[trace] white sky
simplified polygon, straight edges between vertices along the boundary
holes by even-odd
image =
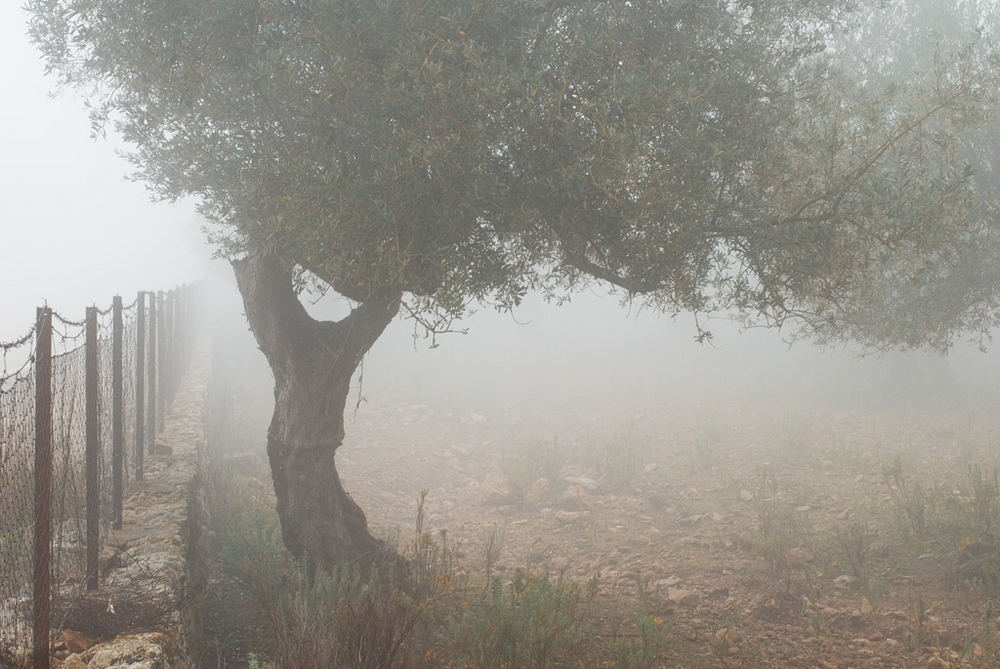
[[[83,99],[69,91],[54,97],[56,79],[45,76],[40,56],[26,36],[26,14],[17,0],[1,0],[0,9],[0,179],[0,341],[11,339],[26,331],[34,319],[35,308],[45,301],[70,317],[81,317],[87,304],[108,305],[116,292],[130,302],[136,290],[169,288],[202,276],[212,251],[203,242],[199,218],[191,204],[153,203],[143,185],[125,180],[131,166],[115,152],[113,140],[92,138]]]

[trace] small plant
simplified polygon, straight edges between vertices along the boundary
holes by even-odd
[[[995,616],[995,608],[992,600],[988,600],[987,603],[984,616],[981,622],[981,642],[984,647],[991,651],[994,649],[993,626],[992,622]]]
[[[485,583],[489,584],[492,579],[492,571],[499,559],[503,546],[508,524],[506,518],[502,521],[496,521],[487,529],[482,533],[485,579]]]
[[[554,437],[552,441],[547,443],[540,441],[529,447],[522,446],[512,452],[504,452],[501,461],[501,469],[505,477],[512,502],[523,507],[526,503],[533,486],[542,478],[550,483],[549,490],[554,490],[554,486],[560,481],[563,466],[565,462],[565,456],[559,447],[558,437]]]
[[[837,540],[850,568],[852,575],[863,585],[867,584],[867,555],[871,542],[871,534],[867,524],[863,522],[855,522],[837,531]]]
[[[810,428],[809,421],[802,416],[795,414],[789,414],[781,423],[778,430],[783,450],[794,457],[800,457],[808,454],[811,449]]]
[[[433,536],[424,530],[426,490],[418,498],[416,529],[413,541],[404,551],[405,560],[390,551],[366,565],[347,565],[327,571],[313,569],[294,560],[281,545],[276,513],[264,500],[251,495],[231,500],[240,510],[229,514],[230,523],[220,538],[220,559],[227,570],[241,582],[270,620],[274,652],[268,663],[252,656],[247,661],[259,669],[294,667],[305,669],[337,668],[369,669],[416,665],[415,661],[422,618],[431,605],[452,590],[452,559],[445,532]]]
[[[260,660],[256,654],[251,652],[247,655],[248,669],[274,669],[274,665],[269,662]]]
[[[998,516],[1000,512],[1000,484],[996,467],[989,473],[978,465],[969,465],[966,472],[967,484],[967,494],[971,519],[972,531],[985,535],[991,534],[996,527]]]
[[[694,463],[698,468],[707,470],[714,466],[719,460],[718,450],[725,440],[725,431],[722,425],[716,420],[710,419],[701,426],[692,451],[692,458]]]
[[[540,458],[542,474],[550,483],[554,484],[561,479],[562,470],[566,459],[565,455],[559,446],[558,436],[554,436],[551,444],[539,447],[537,457]]]
[[[925,631],[924,627],[926,619],[926,613],[922,596],[915,596],[911,589],[909,594],[909,598],[913,614],[911,618],[912,623],[907,644],[908,649],[912,651],[923,647],[923,643],[925,638]]]
[[[649,669],[662,666],[663,656],[669,645],[669,628],[661,617],[636,613],[635,632],[618,634],[607,643],[608,653],[611,657],[610,662],[607,666],[612,666],[616,669]]]
[[[478,601],[462,601],[458,615],[452,616],[445,635],[460,666],[491,667],[526,667],[539,668],[559,666],[576,667],[586,653],[591,637],[589,608],[596,593],[596,583],[585,589],[560,577],[536,576],[519,569],[511,582],[504,584],[496,577]]]
[[[284,592],[273,615],[277,618],[275,627],[279,630],[275,661],[278,666],[311,668],[332,667],[350,667],[360,669],[373,669],[392,666],[403,661],[404,647],[425,607],[422,602],[408,595],[393,566],[387,561],[376,561],[368,567],[346,566],[310,575],[301,569],[294,572],[289,587]]]
[[[757,518],[757,539],[753,544],[753,551],[764,559],[769,574],[777,576],[788,572],[788,553],[795,545],[799,530],[796,519],[791,509],[781,501],[781,493],[779,484],[773,472],[760,469],[750,487],[750,500]]]
[[[750,497],[753,508],[758,521],[758,531],[762,537],[768,537],[775,533],[779,526],[781,506],[779,499],[780,491],[777,479],[773,473],[764,469],[758,469],[757,474],[750,486]]]
[[[628,489],[642,468],[642,455],[639,443],[633,436],[631,429],[623,435],[615,437],[610,443],[605,446],[603,463],[604,477],[611,489],[620,491]]]
[[[920,538],[926,536],[927,526],[926,518],[928,507],[928,496],[920,482],[912,482],[904,475],[901,458],[897,455],[892,465],[883,467],[883,478],[889,490],[890,498],[896,519],[904,538],[908,538],[912,535]]]
[[[453,563],[453,552],[449,547],[447,531],[442,528],[436,536],[425,530],[425,505],[428,492],[425,488],[418,497],[413,542],[403,555],[408,561],[406,566],[408,574],[408,582],[404,585],[410,594],[419,600],[431,598],[452,587]]]
[[[848,439],[846,435],[833,430],[830,436],[829,444],[822,453],[824,459],[844,470],[856,474],[870,472],[875,456],[872,449],[855,440]]]
[[[505,477],[508,487],[511,501],[521,507],[525,506],[529,492],[536,481],[542,477],[542,469],[538,460],[525,454],[504,454],[501,463],[501,469]]]

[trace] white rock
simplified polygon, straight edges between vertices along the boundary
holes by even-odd
[[[586,476],[569,476],[565,479],[570,483],[581,487],[586,491],[592,494],[597,493],[600,489],[599,483],[595,480]]]

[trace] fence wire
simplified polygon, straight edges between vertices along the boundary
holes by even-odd
[[[20,370],[21,374],[4,377],[5,383],[0,383],[0,647],[13,648],[26,645],[32,634],[31,618],[32,610],[32,553],[34,526],[34,511],[32,498],[34,467],[34,392],[33,365],[29,364]]]
[[[134,458],[136,435],[136,405],[135,384],[137,359],[136,352],[136,320],[137,312],[136,303],[134,303],[123,310],[123,346],[122,350],[123,382],[122,409],[123,444],[123,495],[128,493],[130,483],[135,480],[135,465]]]
[[[54,357],[52,362],[53,448],[52,508],[52,560],[51,579],[55,612],[64,610],[84,579],[86,568],[86,429],[85,394],[86,366],[84,346],[72,350]],[[53,618],[53,627],[61,627],[58,618]]]
[[[32,605],[34,514],[35,369],[32,345],[36,334],[33,327],[25,336],[8,343],[0,342],[0,666],[4,666],[4,658],[32,646]],[[52,589],[50,639],[60,632],[64,621],[86,590],[87,551],[86,456],[86,370],[85,321],[74,321],[52,311],[53,352],[51,382],[52,414],[52,484],[50,494],[52,521],[50,580]],[[114,358],[113,343],[113,307],[98,311],[98,455],[100,548],[106,546],[115,522],[113,455]],[[138,300],[122,308],[122,392],[121,396],[122,494],[127,494],[130,482],[135,479],[136,463],[136,408],[148,395],[136,397],[137,351],[150,345],[149,327],[143,341],[137,341]]]

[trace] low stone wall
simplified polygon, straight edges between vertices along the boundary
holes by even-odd
[[[143,481],[132,481],[123,504],[123,529],[111,532],[101,558],[101,584],[99,590],[65,605],[63,631],[56,643],[53,666],[69,669],[104,669],[110,667],[133,669],[186,669],[197,666],[200,622],[200,603],[206,580],[203,533],[207,523],[201,458],[205,455],[205,411],[210,373],[206,364],[196,364],[187,372],[155,444],[154,454],[145,456]]]

